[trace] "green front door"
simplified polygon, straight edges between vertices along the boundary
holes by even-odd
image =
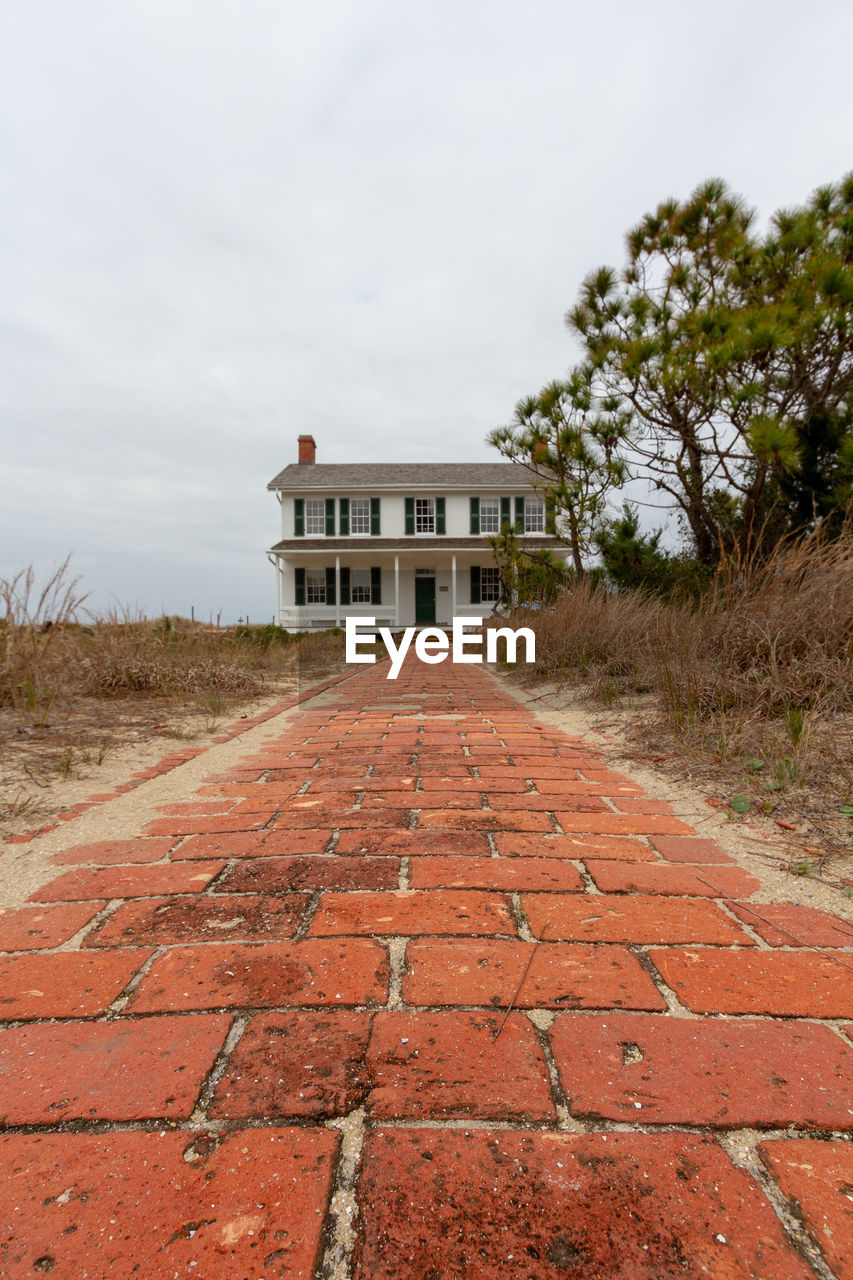
[[[435,603],[435,577],[415,577],[415,621],[417,625],[433,624],[436,620]]]

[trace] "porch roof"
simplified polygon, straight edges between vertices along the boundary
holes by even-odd
[[[280,541],[269,548],[273,552],[334,552],[347,551],[357,555],[378,552],[430,551],[435,552],[472,551],[491,552],[487,538],[474,536],[460,537],[422,536],[410,536],[391,539],[371,536],[345,537],[293,538]],[[529,549],[556,549],[562,547],[568,552],[568,548],[557,537],[521,535],[522,546]]]

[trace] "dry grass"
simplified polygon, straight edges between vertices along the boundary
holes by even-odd
[[[85,597],[79,590],[78,580],[70,578],[67,559],[40,590],[31,566],[0,585],[0,707],[11,708],[22,723],[43,728],[62,706],[87,698],[157,697],[197,702],[215,716],[224,713],[229,703],[258,696],[271,676],[313,674],[336,665],[343,640],[333,635],[290,637],[273,627],[220,628],[179,618],[164,617],[153,621],[125,613],[83,617]]]
[[[169,740],[204,741],[216,730],[219,721],[261,698],[285,697],[343,667],[344,636],[332,632],[290,637],[273,626],[220,628],[170,616],[152,620],[130,615],[91,616],[84,609],[85,598],[65,561],[41,589],[31,568],[0,585],[0,832],[10,835],[54,816],[64,804],[87,798],[97,777],[99,791],[109,773],[113,784],[170,749]]]
[[[682,750],[721,764],[737,777],[752,806],[771,810],[780,797],[806,785],[818,789],[821,805],[833,816],[831,840],[849,838],[850,819],[841,808],[853,800],[853,530],[830,543],[815,537],[780,547],[768,562],[753,566],[727,562],[708,593],[698,601],[668,600],[638,591],[613,594],[587,581],[546,609],[515,611],[511,625],[530,625],[537,634],[536,669],[538,677],[581,684],[603,705],[638,698],[646,705],[646,731],[666,735]]]

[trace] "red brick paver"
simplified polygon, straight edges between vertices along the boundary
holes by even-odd
[[[225,770],[213,760],[200,786],[162,807],[130,838],[75,844],[73,814],[53,879],[0,922],[0,1125],[19,1130],[0,1138],[0,1275],[200,1276],[418,1280],[579,1277],[601,1280],[801,1280],[810,1274],[850,1276],[850,1133],[853,1128],[853,926],[830,910],[751,900],[761,882],[679,816],[676,802],[650,797],[581,741],[540,722],[482,669],[408,663],[396,683],[386,680],[387,664],[360,670],[283,721],[270,717]],[[133,781],[143,802],[146,780],[191,758],[182,752]],[[743,1128],[763,1130],[759,1150],[743,1148]]]
[[[853,1275],[853,1145],[839,1142],[819,1142],[801,1139],[769,1141],[760,1145],[759,1151],[783,1193],[817,1238],[828,1262],[841,1280],[849,1280]]]
[[[660,1280],[665,1277],[709,1275],[716,1280],[812,1280],[810,1271],[784,1239],[776,1216],[748,1174],[733,1167],[718,1145],[691,1135],[598,1134],[402,1131],[378,1129],[366,1140],[355,1276],[360,1280],[424,1280],[429,1276],[462,1280],[487,1280],[513,1274],[537,1280],[565,1274],[607,1280]]]
[[[643,1123],[676,1123],[722,1127],[783,1127],[790,1124],[827,1129],[853,1129],[853,1114],[850,1107],[850,1082],[853,1077],[853,1052],[829,1028],[808,1024],[746,1019],[722,1020],[661,1019],[630,1014],[587,1017],[560,1014],[549,1034],[572,1114]]]
[[[260,1129],[227,1135],[205,1155],[188,1164],[193,1151],[191,1134],[166,1132],[13,1135],[0,1138],[5,1177],[4,1239],[0,1247],[0,1271],[12,1280],[48,1272],[58,1280],[139,1275],[261,1278],[275,1275],[310,1280],[318,1260],[338,1138],[325,1130]]]
[[[122,1121],[190,1116],[202,1083],[228,1031],[229,1019],[221,1015],[183,1019],[174,1017],[89,1023],[42,1024],[0,1031],[0,1114],[6,1124],[56,1123],[71,1119]]]

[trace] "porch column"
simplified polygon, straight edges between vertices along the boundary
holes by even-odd
[[[394,562],[394,585],[395,597],[394,601],[395,611],[395,628],[399,629],[400,623],[399,583],[399,555],[395,553]]]
[[[337,628],[340,628],[341,620],[341,600],[340,577],[340,556],[336,554],[335,561],[335,585],[336,615],[335,624]]]
[[[452,582],[451,586],[452,608],[451,618],[455,618],[457,611],[457,557],[453,553],[451,561],[451,574]]]
[[[276,555],[274,563],[276,586],[276,625],[279,626],[281,619],[281,569],[280,558]]]

